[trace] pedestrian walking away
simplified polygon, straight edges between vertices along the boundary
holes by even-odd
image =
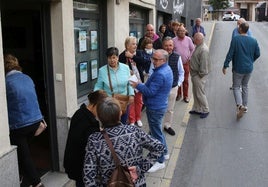
[[[253,69],[253,65],[255,61],[260,55],[260,51],[258,43],[256,39],[247,35],[247,32],[249,28],[249,24],[245,22],[238,27],[240,35],[236,36],[237,37],[232,38],[228,53],[227,54],[224,63],[222,71],[225,76],[226,70],[229,66],[230,61],[232,61],[232,77],[233,85],[232,85],[234,97],[236,104],[237,109],[236,112],[237,119],[240,119],[244,113],[248,111],[248,83],[250,79]],[[239,89],[242,88],[242,92],[241,89]]]

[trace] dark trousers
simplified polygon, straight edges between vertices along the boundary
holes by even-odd
[[[17,145],[18,162],[20,174],[21,175],[32,185],[35,186],[42,181],[40,179],[39,177],[33,161],[31,157],[28,141],[28,139],[34,138],[34,134],[37,129],[38,129],[40,122],[39,122],[32,125],[25,127],[13,130],[10,131],[10,140],[12,145]]]

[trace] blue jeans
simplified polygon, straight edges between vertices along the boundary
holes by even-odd
[[[165,150],[164,152],[158,160],[159,163],[163,163],[165,159],[164,160],[164,155],[168,153],[168,151],[166,141],[164,134],[162,130],[162,123],[164,115],[166,111],[167,110],[154,110],[146,109],[146,111],[149,127],[150,133],[152,136],[153,137],[160,141],[165,146]]]
[[[240,105],[247,106],[248,102],[248,83],[251,76],[251,73],[247,74],[240,74],[233,71],[233,92],[236,104],[236,105]],[[242,87],[242,93],[241,91],[240,87],[241,89]]]

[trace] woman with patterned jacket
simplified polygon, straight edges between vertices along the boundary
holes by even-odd
[[[146,186],[145,174],[152,166],[155,162],[164,152],[164,145],[149,135],[140,128],[129,125],[121,125],[120,120],[121,110],[118,101],[113,98],[107,98],[97,105],[97,116],[107,134],[111,140],[116,153],[122,165],[128,167],[136,187],[139,186]],[[115,168],[115,163],[108,145],[101,132],[97,132],[90,135],[88,141],[86,148],[86,152],[84,166],[84,183],[86,187],[97,186],[105,186],[110,178]],[[143,151],[145,148],[149,151],[146,157],[142,156],[144,155]]]

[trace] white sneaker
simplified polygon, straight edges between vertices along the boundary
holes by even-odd
[[[152,173],[153,172],[159,171],[158,170],[166,168],[165,167],[165,163],[161,163],[157,162],[146,172]]]
[[[131,123],[128,125],[130,125],[134,126],[135,124],[136,123]]]
[[[165,154],[164,157],[165,160],[169,160],[170,159],[170,155],[169,154]]]
[[[138,120],[137,123],[138,126],[141,127],[143,126],[143,124],[141,120]]]

